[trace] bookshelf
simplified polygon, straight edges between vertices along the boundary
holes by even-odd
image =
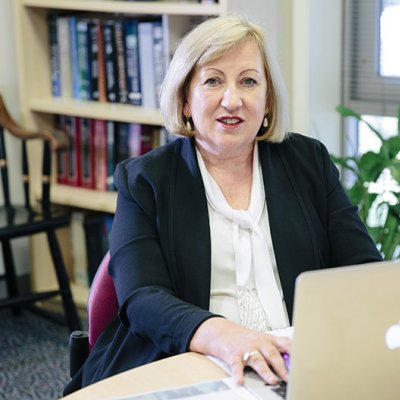
[[[24,124],[31,128],[52,128],[55,114],[59,114],[97,119],[106,119],[114,121],[162,126],[162,120],[159,110],[155,109],[116,103],[104,103],[64,98],[56,98],[52,96],[50,53],[47,16],[52,12],[84,12],[96,14],[117,14],[129,16],[161,16],[166,23],[166,31],[169,51],[172,53],[177,42],[189,28],[205,17],[221,15],[240,10],[230,9],[237,7],[232,0],[220,0],[214,4],[203,4],[193,1],[135,1],[97,0],[15,0],[13,4],[16,36],[17,65],[19,80],[19,96],[21,115]],[[116,202],[116,193],[81,188],[58,184],[54,175],[51,196],[53,203],[68,207],[110,213],[114,213]],[[46,250],[43,238],[39,236],[31,243],[32,285],[38,289],[55,287],[55,279],[49,267],[49,254]],[[75,300],[79,306],[86,306],[88,289],[71,282]],[[67,232],[62,232],[63,252],[67,261],[71,265],[71,245]],[[35,168],[31,167],[35,183],[32,188],[32,198],[38,200],[40,193],[39,173],[35,177]],[[261,4],[263,0],[257,0],[255,5]],[[35,153],[38,149],[34,147],[30,150]]]

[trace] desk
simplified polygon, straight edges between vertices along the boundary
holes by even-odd
[[[228,378],[228,376],[221,368],[204,356],[196,353],[191,352],[182,354],[151,363],[119,374],[96,383],[71,394],[63,398],[63,400],[97,400],[107,398],[121,396],[125,396],[138,393],[163,389],[184,385],[192,384],[208,380]]]

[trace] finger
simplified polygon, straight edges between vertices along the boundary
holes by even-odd
[[[272,342],[280,352],[281,353],[286,353],[290,354],[291,349],[292,341],[290,338],[286,337],[280,337],[272,336],[273,338]]]
[[[278,377],[286,382],[287,382],[288,378],[288,373],[283,355],[278,351],[277,350],[273,350],[273,351],[263,355],[266,359],[268,363],[272,368],[274,372]]]
[[[237,384],[241,385],[244,383],[244,369],[246,365],[240,356],[236,356],[230,366],[232,376]]]
[[[276,374],[275,375],[268,364],[267,360],[263,354],[259,351],[256,352],[253,352],[252,356],[247,360],[247,365],[251,367],[264,381],[271,385],[275,385],[280,381]],[[279,352],[276,353],[279,354]]]

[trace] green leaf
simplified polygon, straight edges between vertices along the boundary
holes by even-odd
[[[391,159],[396,157],[400,151],[400,135],[397,135],[387,139],[387,148],[389,152],[389,156]]]
[[[376,181],[379,177],[381,173],[385,166],[385,158],[381,153],[377,153],[370,151],[361,156],[360,161],[358,165],[360,171],[360,175],[361,175],[364,181]]]

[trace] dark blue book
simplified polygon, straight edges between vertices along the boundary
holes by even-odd
[[[107,101],[114,103],[118,101],[118,82],[117,63],[115,41],[115,20],[108,20],[103,22],[103,37],[104,55],[105,69],[106,91]]]
[[[77,18],[76,25],[77,56],[78,71],[79,99],[86,100],[90,99],[91,88],[90,87],[91,81],[90,74],[91,66],[90,68],[89,47],[89,21],[84,18]]]
[[[126,71],[127,79],[128,101],[130,104],[139,106],[142,105],[142,97],[140,79],[139,51],[138,40],[138,27],[137,29],[138,22],[136,18],[128,17],[124,19],[124,37],[126,57]]]
[[[115,22],[114,27],[116,59],[118,83],[118,102],[123,103],[128,103],[127,79],[126,68],[126,57],[125,44],[123,30],[123,18],[118,18]]]
[[[77,31],[77,16],[69,16],[70,30],[70,40],[71,58],[72,80],[72,93],[74,98],[79,99],[80,97],[79,71],[78,62],[78,54]]]
[[[88,35],[89,45],[88,43],[89,50],[88,54],[89,58],[90,70],[90,99],[92,100],[99,101],[99,39],[100,21],[97,19],[92,19],[89,24],[89,31]]]

